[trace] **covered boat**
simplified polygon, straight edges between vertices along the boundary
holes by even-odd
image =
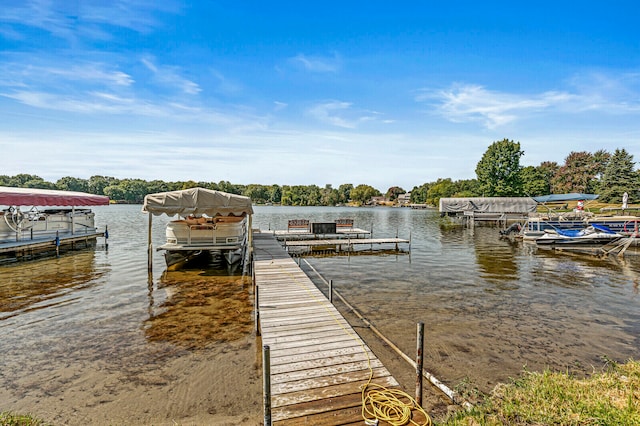
[[[582,229],[558,229],[554,231],[549,231],[535,240],[536,244],[540,246],[557,245],[567,246],[602,245],[617,241],[623,237],[623,235],[613,231],[605,225],[592,224]]]
[[[83,235],[81,236],[97,235],[94,220],[95,214],[88,208],[77,209],[78,205],[84,207],[88,206],[109,205],[109,197],[80,192],[27,188],[5,187],[0,186],[0,206],[6,206],[0,213],[0,243],[35,241],[39,239]]]
[[[187,261],[204,254],[212,256],[214,260],[224,261],[228,264],[237,263],[245,257],[246,249],[251,245],[251,218],[253,213],[252,200],[248,197],[198,187],[182,190],[150,194],[145,197],[142,211],[150,213],[149,218],[150,230],[152,214],[158,216],[164,214],[171,216],[178,215],[178,219],[170,221],[166,228],[166,243],[159,247],[158,250],[165,250],[165,260],[169,269],[176,269]],[[151,236],[149,232],[149,246],[151,254]]]
[[[595,215],[587,210],[587,204],[600,196],[596,194],[572,193],[566,194],[553,194],[532,198],[542,206],[547,208],[548,212],[541,214],[530,215],[522,229],[522,235],[525,240],[534,240],[544,235],[548,231],[571,230],[581,230],[590,225],[603,225],[615,232],[627,235],[638,232],[639,217],[627,215],[617,215],[611,216]],[[578,202],[575,210],[560,212],[554,210],[553,206],[564,203],[563,210],[573,201]],[[582,200],[583,205],[579,204]]]

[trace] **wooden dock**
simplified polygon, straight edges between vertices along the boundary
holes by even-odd
[[[273,235],[256,233],[254,237],[254,271],[258,297],[259,321],[262,343],[270,347],[271,393],[272,419],[275,425],[362,425],[362,388],[373,374],[372,383],[391,388],[399,387],[398,383],[336,309],[287,253]]]
[[[358,238],[364,238],[369,235],[371,235],[371,232],[360,228],[337,228],[335,234],[315,234],[305,229],[301,230],[297,229],[287,230],[278,230],[272,231],[278,240],[290,240],[301,239],[306,240],[318,238],[325,238],[330,237],[335,239]]]
[[[37,253],[52,251],[56,251],[56,236],[50,236],[31,239],[0,243],[0,255],[18,258],[27,256],[31,256]],[[83,234],[66,234],[60,235],[58,243],[60,248],[69,248],[74,249],[77,244],[86,247],[93,242],[99,237],[105,237],[105,232],[92,232]]]
[[[357,238],[355,239],[313,239],[305,240],[287,241],[284,243],[285,247],[307,247],[330,246],[340,250],[345,247],[349,249],[356,245],[373,245],[392,244],[397,247],[400,244],[409,244],[411,240],[398,238]]]

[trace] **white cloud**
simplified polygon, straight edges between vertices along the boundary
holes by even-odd
[[[25,0],[4,4],[0,10],[0,21],[12,29],[4,29],[2,33],[12,38],[22,39],[20,27],[29,27],[43,30],[59,38],[74,41],[81,35],[93,39],[110,39],[111,27],[119,27],[142,33],[148,33],[161,24],[154,16],[157,12],[172,13],[177,13],[180,8],[177,2],[170,0],[159,2],[144,0],[114,0],[107,2],[99,0],[68,1],[64,0]]]
[[[346,128],[355,128],[357,124],[356,122],[347,120],[337,115],[335,112],[348,111],[351,106],[351,104],[347,102],[342,102],[334,101],[316,105],[308,110],[308,114],[318,120],[325,123],[332,124],[330,125]]]
[[[354,110],[351,103],[338,101],[330,101],[317,104],[307,110],[307,114],[320,122],[343,128],[352,129],[365,122],[379,121],[387,123],[393,122],[390,120],[383,121],[379,120],[380,113],[374,111]]]
[[[423,89],[417,97],[416,101],[429,103],[435,107],[436,112],[453,122],[478,122],[488,129],[494,129],[515,121],[525,119],[533,114],[544,113],[557,113],[574,114],[590,111],[597,111],[608,114],[634,114],[640,111],[640,73],[629,73],[617,75],[593,72],[573,76],[569,81],[570,89],[559,91],[550,91],[531,94],[511,93],[488,90],[484,86],[471,84],[453,84],[450,88],[441,90]]]
[[[279,111],[287,108],[288,104],[283,102],[278,101],[274,101],[274,109],[275,111]]]
[[[544,109],[556,103],[565,101],[570,95],[562,93],[550,92],[530,97],[520,95],[490,91],[479,85],[464,85],[456,84],[452,88],[438,91],[425,91],[416,97],[417,101],[435,100],[438,112],[449,120],[455,122],[466,122],[473,121],[480,122],[490,130],[518,119],[524,114]]]
[[[337,54],[331,57],[309,56],[303,54],[299,54],[289,60],[293,63],[300,66],[309,71],[319,73],[336,73],[341,67],[341,61]]]
[[[151,58],[142,58],[141,61],[153,74],[156,81],[164,86],[172,89],[176,89],[186,94],[195,95],[202,91],[197,83],[185,78],[180,75],[180,69],[177,67],[165,66],[159,67],[153,62]]]

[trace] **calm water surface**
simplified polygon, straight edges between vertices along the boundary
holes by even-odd
[[[546,368],[588,372],[602,367],[605,358],[621,361],[637,356],[640,345],[640,298],[638,291],[640,268],[637,257],[602,259],[541,251],[530,245],[499,237],[497,229],[489,227],[464,228],[445,225],[434,211],[386,208],[305,208],[257,206],[253,228],[285,229],[287,219],[306,218],[315,221],[332,221],[337,218],[353,218],[357,227],[373,231],[374,237],[396,236],[412,239],[411,254],[364,256],[311,257],[307,260],[380,329],[411,357],[415,350],[415,323],[423,320],[426,330],[425,367],[450,386],[465,380],[487,392],[496,383],[517,375],[525,367],[530,370]],[[144,370],[170,356],[179,355],[202,345],[220,344],[251,332],[251,297],[246,297],[247,279],[220,272],[198,270],[166,274],[161,253],[155,253],[153,275],[147,273],[147,217],[138,206],[115,205],[95,208],[98,227],[108,224],[110,236],[108,250],[100,245],[94,250],[33,262],[0,266],[0,351],[3,355],[0,373],[0,387],[20,390],[22,376],[62,363],[99,363],[104,368]],[[153,239],[156,246],[163,242],[166,217],[153,218]],[[212,298],[222,302],[205,313],[193,311],[193,300],[208,300]],[[226,309],[227,321],[215,322],[216,309]],[[228,317],[231,304],[236,317]]]

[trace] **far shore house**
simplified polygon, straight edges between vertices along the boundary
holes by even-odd
[[[369,204],[374,206],[379,205],[383,205],[387,201],[385,197],[386,196],[375,196],[373,197],[372,197]]]
[[[398,205],[403,206],[410,204],[410,200],[411,194],[412,193],[408,192],[403,194],[398,195],[397,199]]]

